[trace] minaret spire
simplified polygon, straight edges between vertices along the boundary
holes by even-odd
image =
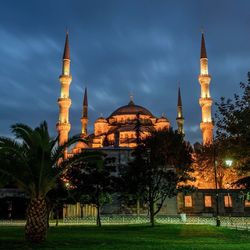
[[[201,51],[200,58],[207,58],[206,48],[205,43],[204,32],[202,32],[201,47]]]
[[[176,120],[178,128],[178,133],[183,134],[184,134],[184,120],[182,108],[182,102],[181,95],[180,86],[178,89],[178,94],[177,109],[177,116]]]
[[[69,38],[68,32],[67,30],[66,34],[65,45],[64,50],[63,59],[67,59],[70,60],[70,54],[69,44],[69,40],[68,36]]]
[[[213,130],[214,126],[212,120],[211,107],[213,102],[212,99],[210,95],[210,91],[209,87],[210,85],[211,77],[208,72],[208,60],[206,51],[204,33],[202,33],[201,42],[201,46],[200,67],[200,71],[199,80],[201,87],[201,96],[199,100],[199,103],[201,107],[202,113],[202,122],[200,123],[200,127],[202,132],[203,142],[204,145],[208,145],[212,143],[213,141]]]
[[[84,95],[83,106],[88,106],[88,101],[87,92],[87,88],[85,88]],[[87,115],[86,114],[86,116],[87,116]]]
[[[71,127],[69,121],[69,109],[71,105],[71,100],[69,96],[69,90],[72,79],[72,77],[70,74],[70,63],[69,42],[69,36],[67,31],[66,35],[65,46],[64,48],[62,68],[62,73],[59,78],[59,79],[61,86],[60,97],[58,98],[59,112],[59,119],[57,125],[56,125],[59,136],[59,145],[63,145],[68,139],[68,134],[70,130]]]
[[[182,103],[181,94],[180,87],[178,87],[178,101],[177,106],[180,107],[178,106],[182,107]]]
[[[87,131],[88,119],[88,101],[87,92],[87,88],[85,88],[84,95],[83,104],[82,119],[81,117],[82,129],[81,136],[84,137],[88,136],[87,135]]]

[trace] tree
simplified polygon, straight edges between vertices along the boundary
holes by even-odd
[[[221,189],[223,188],[227,188],[227,184],[233,184],[238,175],[236,169],[228,167],[225,162],[228,157],[227,152],[224,151],[224,149],[218,140],[215,140],[212,145],[206,145],[196,144],[194,148],[195,153],[194,156],[194,160],[193,165],[194,171],[193,175],[195,179],[194,185],[199,188],[207,188],[205,189],[215,188],[215,165],[216,163],[217,175],[217,187]]]
[[[140,214],[140,203],[144,201],[144,195],[145,187],[142,183],[144,175],[145,166],[146,162],[144,157],[143,159],[143,154],[142,147],[137,147],[137,148],[132,154],[134,158],[135,159],[127,164],[129,165],[120,167],[119,172],[119,176],[118,181],[117,190],[120,194],[120,199],[128,203],[131,201],[136,203],[136,212],[138,217]]]
[[[191,179],[189,172],[193,170],[191,169],[192,157],[192,149],[189,143],[185,142],[182,135],[179,134],[171,129],[167,130],[157,131],[151,132],[152,135],[143,140],[141,144],[135,149],[135,160],[128,166],[126,176],[128,183],[134,183],[134,190],[128,190],[137,196],[141,196],[148,205],[148,210],[150,217],[150,222],[152,226],[154,226],[155,220],[155,216],[160,210],[167,197],[171,198],[177,194],[178,188],[178,184],[180,185]]]
[[[75,199],[82,202],[86,204],[95,204],[97,211],[97,221],[96,219],[97,226],[101,226],[101,222],[100,213],[103,205],[111,202],[111,195],[114,191],[114,182],[115,176],[111,174],[115,172],[114,159],[106,157],[102,152],[94,151],[86,151],[82,153],[84,159],[89,159],[73,165],[72,165],[67,172],[66,177],[72,187],[71,192]]]
[[[61,210],[66,202],[67,204],[70,199],[69,193],[64,181],[63,178],[57,178],[55,186],[52,190],[50,190],[46,196],[47,209],[48,221],[48,226],[49,224],[49,220],[50,212],[52,211],[56,220],[56,224],[54,225],[58,226],[59,220],[59,214],[60,208]]]
[[[241,95],[235,94],[233,99],[226,99],[222,97],[219,103],[216,103],[218,109],[216,113],[216,122],[217,130],[216,137],[220,142],[224,149],[236,163],[242,172],[243,173],[249,173],[250,169],[250,71],[248,74],[248,83],[239,83],[242,90]]]
[[[131,199],[131,195],[129,194],[133,193],[132,198],[135,198],[136,202],[137,217],[140,213],[140,201],[142,201],[143,195],[143,190],[141,187],[139,180],[143,178],[143,172],[144,160],[142,156],[141,148],[142,142],[141,134],[143,133],[141,120],[140,117],[140,113],[139,111],[136,115],[135,125],[134,127],[136,138],[136,142],[137,148],[138,149],[133,152],[135,159],[134,161],[129,163],[130,167],[127,168],[127,167],[119,169],[120,173],[119,183],[118,188],[121,194],[122,199],[127,201]]]
[[[0,172],[11,177],[17,187],[27,193],[30,199],[26,214],[25,236],[28,241],[35,242],[41,242],[46,239],[47,231],[47,226],[48,210],[46,202],[46,197],[49,192],[54,189],[58,178],[60,178],[67,167],[78,160],[77,156],[63,161],[59,161],[62,158],[67,147],[80,140],[78,136],[73,137],[66,143],[62,146],[58,146],[58,138],[50,138],[47,124],[44,120],[39,126],[34,129],[24,124],[16,124],[11,126],[11,131],[14,135],[15,139],[4,137],[0,137]]]

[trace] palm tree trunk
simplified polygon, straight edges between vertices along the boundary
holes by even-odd
[[[38,243],[43,241],[46,239],[47,235],[47,209],[46,202],[44,198],[36,198],[31,200],[28,206],[26,213],[27,219],[25,227],[25,238],[29,241]]]

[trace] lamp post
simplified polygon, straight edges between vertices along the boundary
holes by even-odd
[[[226,183],[227,193],[227,198],[228,208],[230,209],[231,208],[230,197],[229,191],[230,185],[229,183]],[[229,213],[229,218],[230,216],[230,211]]]
[[[216,226],[219,227],[220,225],[219,210],[219,199],[218,184],[217,169],[217,163],[218,162],[214,161],[214,166],[215,178],[215,182],[216,198]]]
[[[213,139],[213,161],[214,171],[215,183],[216,199],[216,226],[218,227],[220,226],[219,209],[219,201],[218,184],[217,167],[216,155],[215,148],[215,144]]]
[[[226,184],[227,192],[228,208],[230,208],[231,207],[229,190],[230,188],[230,183],[227,182]],[[229,159],[225,160],[225,162],[226,166],[230,168],[232,166],[233,162],[233,160]],[[229,212],[229,216],[230,218],[230,214]]]

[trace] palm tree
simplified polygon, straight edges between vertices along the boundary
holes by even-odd
[[[77,156],[61,161],[63,157],[66,148],[78,141],[81,140],[79,136],[75,136],[69,139],[68,142],[61,146],[58,146],[58,138],[51,138],[49,135],[47,123],[44,121],[39,126],[34,129],[24,124],[15,124],[11,126],[11,131],[14,135],[14,139],[5,137],[0,137],[0,172],[11,177],[18,187],[28,194],[30,201],[28,206],[26,215],[27,219],[25,227],[25,238],[32,242],[41,242],[46,239],[47,233],[47,220],[48,210],[46,204],[46,196],[56,185],[58,178],[60,178],[67,167],[76,162],[81,157]]]

